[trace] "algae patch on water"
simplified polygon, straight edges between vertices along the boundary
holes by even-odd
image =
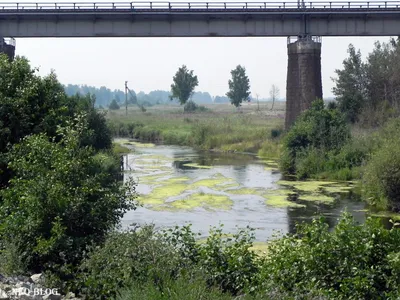
[[[335,201],[335,198],[333,197],[322,194],[306,194],[302,195],[299,195],[299,200],[308,201],[318,202],[331,203]]]
[[[307,192],[316,192],[322,188],[327,185],[335,184],[337,182],[321,181],[291,181],[281,180],[277,182],[277,184],[285,186],[289,186],[294,188],[300,191]]]
[[[203,194],[197,193],[191,195],[184,199],[174,201],[170,203],[172,207],[183,210],[192,210],[196,208],[201,207],[206,209],[219,210],[228,210],[233,206],[233,201],[228,197],[223,195]]]
[[[284,195],[280,194],[282,195],[266,195],[264,198],[266,199],[265,203],[268,205],[275,207],[283,208],[286,207],[306,207],[306,205],[302,204],[301,204],[287,200],[288,199],[288,195]]]
[[[225,190],[226,193],[237,195],[258,195],[262,192],[260,190],[252,188],[250,188],[242,187],[244,188],[234,189]]]
[[[201,165],[200,165],[196,163],[186,163],[182,165],[185,167],[189,167],[201,169],[211,169],[212,167],[213,166]]]
[[[233,180],[229,178],[227,178],[220,174],[217,174],[212,177],[208,179],[202,179],[192,183],[188,188],[189,189],[194,189],[200,187],[208,187],[210,188],[224,184],[234,183],[233,182]]]
[[[144,204],[157,205],[164,204],[166,199],[173,197],[178,196],[183,193],[186,189],[186,185],[182,184],[168,184],[166,185],[154,188],[151,193],[139,197],[139,202]]]

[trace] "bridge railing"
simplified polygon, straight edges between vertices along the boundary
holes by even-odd
[[[289,10],[337,9],[358,9],[362,10],[381,9],[398,9],[400,6],[400,1],[331,1],[306,1],[299,4],[297,1],[290,1],[288,2],[97,2],[77,2],[73,3],[69,2],[42,2],[34,3],[30,2],[6,3],[0,3],[0,10],[26,11],[29,10],[47,10],[51,11],[58,10],[90,11],[113,10],[222,10]]]

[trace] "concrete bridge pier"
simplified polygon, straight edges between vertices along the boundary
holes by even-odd
[[[4,53],[8,56],[10,60],[13,60],[15,56],[15,39],[12,38],[7,40],[7,41],[2,37],[0,35],[0,53]]]
[[[289,129],[290,127],[301,113],[311,107],[311,103],[317,98],[322,98],[321,62],[321,41],[320,37],[315,37],[307,36],[305,37],[299,37],[293,43],[289,37],[288,40],[288,63],[287,76],[286,99],[286,108],[285,129]]]

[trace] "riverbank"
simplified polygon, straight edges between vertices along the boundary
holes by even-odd
[[[259,155],[278,158],[280,149],[279,136],[283,130],[284,118],[284,104],[277,103],[274,110],[270,110],[271,103],[264,103],[259,106],[252,104],[245,104],[239,112],[229,104],[221,104],[209,105],[206,111],[195,113],[183,113],[183,108],[179,106],[156,106],[148,108],[146,112],[134,107],[129,107],[127,116],[125,110],[109,111],[107,115],[109,125],[114,137],[134,138],[142,141],[176,145],[190,146],[197,149],[227,152],[247,152],[254,153]]]

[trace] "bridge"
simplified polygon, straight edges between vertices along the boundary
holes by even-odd
[[[370,1],[366,2],[354,1],[311,1],[298,0],[286,2],[141,2],[107,3],[103,2],[89,3],[85,2],[65,3],[0,3],[0,52],[6,52],[12,60],[16,44],[6,42],[2,37],[18,38],[59,37],[181,37],[288,37],[288,60],[286,98],[286,112],[285,127],[289,128],[301,112],[309,107],[315,98],[322,98],[321,65],[321,36],[400,36],[400,1]],[[290,36],[295,36],[295,40],[291,41]]]
[[[310,36],[383,36],[398,35],[400,26],[400,1],[380,1],[362,2],[356,1],[304,2],[160,2],[86,3],[82,2],[70,3],[0,3],[0,35],[18,38],[35,37],[212,37],[222,37],[261,36],[265,37]]]

